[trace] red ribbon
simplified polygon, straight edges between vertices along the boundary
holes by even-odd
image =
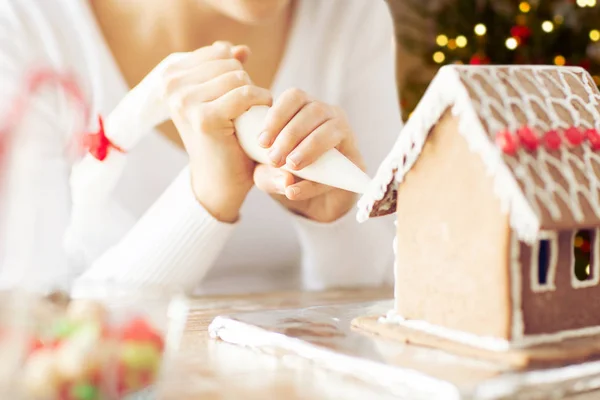
[[[109,151],[113,149],[124,154],[125,150],[117,146],[108,139],[105,133],[103,120],[101,116],[98,116],[99,127],[97,133],[89,133],[84,136],[83,143],[88,152],[95,158],[100,161],[104,161],[108,155]]]

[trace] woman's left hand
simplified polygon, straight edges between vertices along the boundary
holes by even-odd
[[[354,205],[357,199],[354,193],[298,178],[280,167],[285,165],[291,170],[299,170],[311,164],[327,151],[336,148],[363,170],[365,169],[363,160],[356,146],[355,139],[344,112],[339,108],[312,99],[304,92],[298,89],[290,89],[281,95],[270,109],[265,122],[265,128],[259,137],[260,145],[269,149],[270,165],[259,164],[255,169],[254,182],[258,188],[270,194],[293,212],[315,221],[325,223],[335,221],[347,213]]]

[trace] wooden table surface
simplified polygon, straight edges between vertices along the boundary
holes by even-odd
[[[391,289],[370,289],[366,290],[343,290],[317,293],[301,292],[292,292],[234,296],[209,297],[194,299],[180,350],[175,356],[172,364],[168,369],[159,390],[158,398],[167,400],[210,399],[220,400],[225,399],[261,400],[280,399],[292,400],[301,399],[346,399],[348,392],[366,399],[389,398],[387,394],[380,392],[375,388],[340,375],[311,366],[307,360],[283,360],[251,350],[209,338],[207,328],[215,316],[241,312],[272,309],[285,309],[389,299],[393,297]],[[590,400],[600,398],[600,393],[571,397],[570,400]]]

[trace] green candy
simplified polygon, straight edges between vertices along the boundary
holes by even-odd
[[[121,361],[128,367],[134,369],[157,369],[161,360],[161,354],[152,343],[130,343],[132,342],[123,344],[121,352]]]
[[[99,399],[99,394],[98,390],[94,385],[88,384],[77,384],[72,387],[71,392],[71,397],[77,400],[95,400]]]
[[[67,319],[60,319],[54,323],[52,331],[53,336],[60,338],[65,338],[71,336],[74,332],[78,330],[79,324],[73,322]]]

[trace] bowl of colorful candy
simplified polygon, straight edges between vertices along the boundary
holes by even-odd
[[[56,400],[96,400],[134,398],[142,393],[150,393],[167,369],[171,357],[177,350],[187,317],[187,301],[180,291],[163,287],[128,287],[123,285],[92,283],[79,283],[76,291],[69,296],[58,293],[44,297],[44,302],[51,303],[53,307],[44,306],[36,313],[30,326],[28,339],[19,378],[22,395],[25,399]]]

